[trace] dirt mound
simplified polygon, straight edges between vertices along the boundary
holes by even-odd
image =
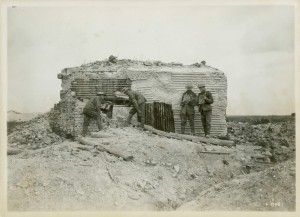
[[[286,121],[288,122],[272,123],[254,125],[247,123],[237,122],[239,123],[231,122],[227,123],[228,125],[228,132],[230,139],[234,141],[238,144],[252,145],[261,146],[265,151],[269,153],[272,162],[281,162],[295,157],[295,121]]]
[[[153,134],[147,131],[140,131],[135,127],[112,128],[108,127],[102,132],[112,136],[105,138],[99,138],[85,137],[95,145],[90,146],[81,144],[77,141],[63,139],[51,132],[46,113],[18,127],[9,137],[8,176],[8,207],[10,211],[51,211],[58,210],[62,211],[83,210],[143,210],[151,211],[185,209],[198,210],[293,210],[295,205],[295,166],[292,160],[278,165],[268,162],[256,162],[252,156],[269,157],[266,149],[248,142],[250,137],[250,132],[255,136],[259,130],[263,138],[269,135],[270,127],[277,136],[279,130],[287,139],[292,129],[290,123],[278,125],[264,125],[253,127],[246,125],[229,125],[235,131],[231,133],[236,137],[236,147],[224,147],[162,137]],[[104,151],[98,147],[104,147],[133,156],[133,160],[128,161]],[[244,132],[244,141],[237,141],[242,137]],[[274,141],[280,137],[274,137]],[[271,144],[267,148],[275,146]]]
[[[295,161],[287,161],[276,166],[257,173],[253,173],[248,175],[242,176],[228,182],[224,182],[216,185],[208,190],[201,192],[197,199],[190,202],[182,206],[178,210],[198,211],[209,210],[229,210],[274,211],[295,211]]]
[[[52,131],[49,125],[48,119],[48,114],[42,114],[37,117],[32,119],[17,126],[13,130],[13,132],[8,135],[8,146],[11,147],[21,149],[37,149],[60,143],[64,140],[54,133]]]
[[[8,202],[10,210],[149,210],[174,210],[179,206],[191,200],[202,191],[224,180],[232,180],[235,176],[243,174],[242,168],[236,156],[242,153],[235,152],[230,148],[203,144],[160,137],[148,132],[143,132],[131,127],[125,128],[114,128],[104,131],[116,136],[103,139],[88,138],[98,144],[113,148],[128,153],[134,157],[133,161],[128,162],[107,153],[99,151],[93,147],[82,146],[77,142],[67,141],[55,146],[51,146],[36,150],[24,150],[21,154],[9,156],[8,165],[9,176],[8,181]],[[229,153],[223,155],[202,153],[200,151],[216,151]]]

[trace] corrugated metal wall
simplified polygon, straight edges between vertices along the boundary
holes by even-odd
[[[212,104],[212,108],[211,135],[213,136],[222,135],[226,134],[227,130],[225,115],[226,115],[227,99],[227,80],[225,76],[214,76],[210,73],[188,72],[190,73],[178,72],[174,72],[171,79],[172,81],[172,89],[174,89],[174,93],[178,92],[182,94],[187,90],[185,88],[186,84],[191,83],[195,85],[193,90],[198,96],[199,90],[196,85],[203,82],[206,86],[206,90],[210,91],[214,99],[214,103]],[[180,97],[177,102],[172,104],[173,111],[174,115],[175,128],[175,132],[180,133],[181,126],[180,113]],[[144,95],[148,102],[159,101],[153,93],[153,88],[144,86],[137,86],[136,90],[140,92]],[[198,107],[195,107],[196,114],[195,117],[195,129],[196,135],[204,135],[200,114],[198,111]],[[189,123],[187,121],[186,129],[186,133],[190,133]]]
[[[117,98],[112,94],[115,92],[119,89],[125,87],[130,87],[132,83],[130,79],[93,79],[89,80],[79,79],[75,79],[71,84],[71,90],[75,92],[77,97],[88,98],[94,97],[95,96],[97,91],[101,91],[106,93],[106,97],[109,98]]]
[[[176,71],[171,73],[171,87],[174,91],[174,93],[180,93],[181,95],[186,91],[185,86],[188,82],[194,84],[194,88],[193,90],[197,95],[199,91],[196,84],[202,83],[206,84],[206,89],[212,93],[214,99],[212,117],[211,135],[223,135],[227,133],[226,119],[225,119],[227,103],[227,80],[224,74],[220,73],[192,71],[187,72],[181,71]],[[114,97],[113,94],[118,88],[132,85],[130,79],[92,79],[87,81],[82,79],[75,79],[71,84],[71,90],[76,92],[77,97],[89,98],[96,95],[96,87],[101,91],[106,92],[108,97]],[[135,89],[143,94],[149,103],[160,101],[153,91],[153,87],[145,85],[137,85]],[[180,133],[180,97],[179,96],[178,101],[172,103],[175,127],[175,132]],[[195,119],[195,127],[196,135],[204,135],[198,107],[195,107],[196,112]],[[186,133],[191,132],[188,122],[186,128]],[[134,82],[139,82],[139,78],[132,81]],[[136,74],[140,74],[140,72],[135,72]]]

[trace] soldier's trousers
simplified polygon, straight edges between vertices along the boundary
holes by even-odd
[[[193,134],[195,133],[194,120],[194,116],[196,115],[192,114],[180,114],[181,122],[181,133],[184,134],[185,132],[185,128],[187,120],[188,118],[190,126],[191,130],[192,135]]]
[[[212,111],[202,111],[201,114],[201,118],[202,124],[204,131],[205,135],[210,135],[211,123],[211,121]]]
[[[141,103],[139,106],[139,108],[141,112],[141,116],[138,116],[137,118],[138,122],[140,122],[142,127],[144,127],[145,121],[145,103]],[[132,116],[136,113],[137,113],[137,111],[134,107],[130,110],[129,114],[130,116],[130,120],[127,121],[130,122]]]
[[[99,131],[102,130],[102,124],[101,115],[94,111],[84,110],[83,112],[84,116],[83,129],[82,135],[85,136],[87,135],[88,127],[90,123],[91,118],[92,119],[96,119],[97,120],[97,124]]]

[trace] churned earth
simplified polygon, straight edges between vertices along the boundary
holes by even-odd
[[[77,141],[58,138],[51,132],[45,116],[41,116],[17,127],[8,139],[8,210],[13,211],[60,211],[85,210],[89,211],[118,210],[122,211],[131,210],[156,211],[171,210],[272,210],[291,211],[295,210],[295,172],[294,153],[286,160],[255,162],[255,156],[271,157],[268,151],[269,146],[263,147],[253,143],[235,140],[236,144],[231,147],[226,147],[162,137],[155,135],[148,131],[141,131],[134,127],[108,128],[103,132],[110,136],[104,138],[95,138],[89,137],[85,139],[97,145],[91,146],[81,144]],[[112,155],[97,148],[98,146],[112,148],[120,153],[132,156],[133,160],[127,161],[123,158]],[[35,129],[34,133],[42,137],[27,135],[28,130],[30,135],[31,129]],[[289,149],[294,149],[295,144],[289,142]],[[26,145],[26,140],[25,136],[30,143]],[[43,138],[47,138],[46,144]],[[21,131],[23,136],[19,136]]]

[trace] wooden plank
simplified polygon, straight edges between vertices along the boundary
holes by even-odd
[[[164,112],[165,116],[165,122],[166,130],[164,131],[169,132],[170,132],[169,129],[169,113],[168,104],[164,104],[165,110],[165,114]]]
[[[115,156],[119,158],[120,157],[125,161],[129,161],[133,160],[133,156],[117,149],[115,148],[105,146],[107,147],[105,147],[101,144],[99,143],[90,141],[83,137],[78,137],[77,140],[81,143],[85,145],[92,146],[94,146],[97,150],[106,152]]]
[[[164,112],[163,103],[159,103],[160,111],[160,116],[161,130],[164,131],[165,131],[164,126],[164,119],[163,121],[164,117],[163,114]]]
[[[150,104],[150,108],[151,122],[151,126],[154,126],[155,122],[154,117],[154,108],[153,104],[154,103]]]
[[[154,102],[153,105],[153,118],[154,122],[152,126],[156,129],[158,128],[157,119],[157,114],[158,110],[157,109],[156,102]]]
[[[115,135],[113,134],[103,132],[99,131],[101,132],[91,132],[91,137],[94,138],[104,138],[115,137]]]
[[[145,124],[145,129],[154,133],[158,135],[164,136],[169,138],[173,138],[181,140],[187,140],[197,142],[207,143],[215,145],[226,146],[233,146],[234,144],[234,142],[232,141],[215,139],[213,138],[199,137],[187,135],[174,133],[169,133],[159,130],[153,128],[153,127],[146,125]]]
[[[231,154],[231,152],[222,152],[208,151],[197,151],[197,153],[201,153],[214,154]]]

